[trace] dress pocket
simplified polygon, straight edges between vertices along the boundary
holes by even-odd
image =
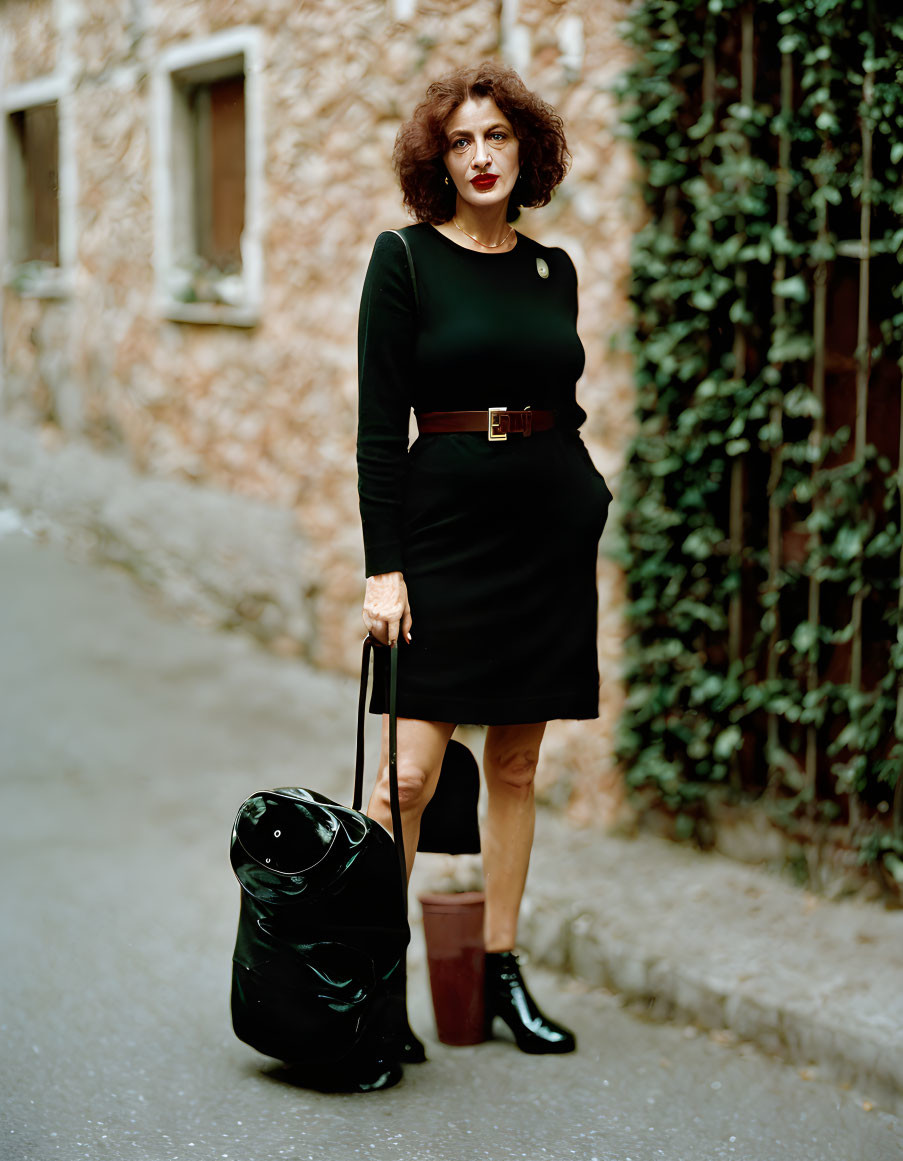
[[[576,438],[584,459],[591,471],[593,475],[603,486],[608,502],[612,502],[613,496],[603,476],[594,463],[587,447],[578,433]]]
[[[593,488],[596,499],[596,505],[599,535],[605,526],[613,496],[603,476],[596,467],[588,450],[581,439],[580,444],[585,462],[592,476]]]

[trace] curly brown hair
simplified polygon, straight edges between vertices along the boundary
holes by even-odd
[[[399,129],[393,152],[393,165],[401,186],[404,204],[418,221],[438,223],[450,220],[455,212],[456,190],[452,182],[446,183],[447,171],[443,157],[449,146],[442,129],[451,113],[470,97],[490,96],[510,122],[519,143],[520,173],[508,202],[507,219],[515,220],[521,207],[533,208],[546,205],[568,171],[570,160],[562,120],[552,107],[528,89],[515,71],[496,62],[488,61],[476,66],[455,70],[430,84],[424,100],[417,106],[411,118]]]

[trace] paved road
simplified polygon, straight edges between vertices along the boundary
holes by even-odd
[[[13,533],[0,537],[0,858],[3,870],[0,1005],[0,1160],[75,1161],[79,1158],[148,1161],[468,1161],[472,1158],[592,1161],[900,1161],[903,1126],[898,1118],[862,1107],[861,1100],[747,1048],[724,1044],[691,1028],[645,1023],[604,992],[586,992],[549,974],[532,974],[539,998],[556,1015],[579,1029],[580,1051],[570,1058],[527,1058],[506,1042],[452,1050],[434,1042],[420,947],[414,946],[412,1021],[427,1041],[431,1063],[408,1070],[402,1086],[371,1096],[328,1096],[291,1088],[268,1062],[234,1040],[228,1024],[229,965],[238,895],[227,860],[228,833],[235,808],[252,790],[287,783],[312,784],[343,797],[350,767],[355,684],[264,653],[242,637],[216,634],[166,618],[121,573],[68,561],[59,548]]]

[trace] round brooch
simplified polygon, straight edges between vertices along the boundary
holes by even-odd
[[[545,260],[541,258],[536,258],[536,264],[537,272],[541,278],[545,279],[549,277],[549,267]]]

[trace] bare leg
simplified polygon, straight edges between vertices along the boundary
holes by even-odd
[[[488,792],[488,813],[482,845],[486,900],[484,933],[486,950],[490,952],[511,951],[516,943],[518,914],[527,874],[535,823],[534,779],[545,722],[531,724],[489,727],[484,748],[483,768]]]
[[[397,717],[398,786],[407,868],[410,877],[418,842],[421,816],[436,788],[447,743],[455,727],[453,723],[427,721]],[[383,737],[378,780],[367,808],[367,814],[392,832],[388,767],[388,715],[383,715]]]

